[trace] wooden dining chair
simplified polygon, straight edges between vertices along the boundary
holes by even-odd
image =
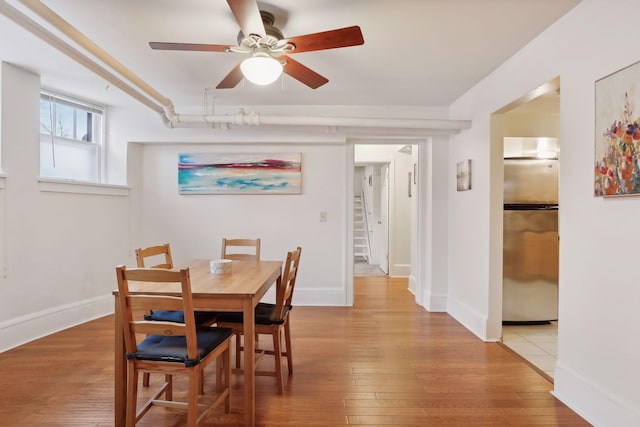
[[[167,243],[160,245],[153,246],[135,249],[137,265],[140,268],[156,268],[173,269],[173,261],[169,244]],[[147,264],[154,263],[151,265]],[[162,262],[155,263],[159,261]]]
[[[235,260],[253,260],[260,261],[260,248],[261,242],[260,238],[254,239],[229,239],[223,238],[222,245],[221,258]]]
[[[161,245],[157,245],[135,249],[137,268],[143,268],[168,269],[173,269],[173,260],[169,242]],[[144,316],[146,320],[165,321],[184,323],[184,312],[181,310],[154,310],[146,312]],[[215,323],[216,317],[216,312],[196,311],[194,314],[196,324],[209,326]],[[150,378],[149,373],[143,373],[143,384],[146,388],[149,384]]]
[[[212,410],[224,403],[225,413],[230,411],[230,383],[231,367],[230,344],[233,332],[230,328],[210,327],[197,327],[194,316],[184,316],[185,323],[140,319],[133,316],[135,310],[180,310],[186,313],[193,312],[191,285],[188,269],[173,270],[146,268],[129,269],[119,265],[116,269],[120,306],[122,315],[127,367],[126,426],[133,427],[153,405],[187,410],[186,426],[195,427]],[[140,372],[165,373],[165,381],[151,398],[141,408],[137,409],[138,376]],[[216,361],[216,393],[208,399],[200,394],[203,369]],[[186,374],[188,378],[187,401],[173,401],[173,377],[177,374]],[[160,283],[166,293],[131,294],[128,281]],[[164,394],[165,399],[159,399]]]
[[[255,334],[270,334],[273,338],[273,350],[256,349],[258,356],[256,364],[266,355],[273,355],[275,359],[275,371],[264,371],[256,369],[255,375],[276,376],[278,393],[283,394],[283,388],[282,356],[287,357],[287,365],[289,376],[293,373],[292,351],[289,314],[293,307],[292,301],[302,248],[298,247],[295,251],[288,252],[281,277],[281,283],[276,296],[276,304],[260,303],[255,307]],[[239,312],[231,312],[227,313],[219,313],[216,324],[220,327],[230,327],[236,335],[236,370],[240,371],[240,353],[243,349],[238,338],[243,334],[243,314]],[[281,351],[281,341],[282,331],[284,331],[285,343],[285,351]]]

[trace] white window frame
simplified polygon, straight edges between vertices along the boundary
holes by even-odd
[[[52,148],[54,151],[56,142],[79,147],[88,144],[96,150],[95,157],[95,179],[80,179],[75,176],[60,174],[54,176],[47,174],[42,174],[42,159],[40,159],[40,166],[39,173],[41,179],[62,180],[62,181],[83,183],[100,184],[104,184],[106,125],[106,107],[84,100],[72,97],[51,91],[45,90],[41,90],[40,97],[40,105],[43,100],[48,100],[54,104],[52,111],[54,115],[53,122],[56,122],[55,114],[57,105],[62,105],[73,108],[74,113],[72,131],[74,134],[69,137],[68,136],[52,135],[52,132],[42,132],[43,128],[41,122],[40,127],[40,132],[39,145],[42,146],[43,139],[47,138],[51,140]],[[77,110],[90,112],[101,117],[101,125],[97,131],[93,130],[93,141],[88,142],[83,140],[81,136],[75,134],[77,131]]]

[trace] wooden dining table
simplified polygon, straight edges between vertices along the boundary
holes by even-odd
[[[199,311],[242,311],[244,315],[244,423],[246,427],[255,427],[255,306],[274,283],[280,287],[282,261],[232,261],[231,273],[222,274],[211,274],[209,260],[198,259],[190,262],[182,268],[189,268],[194,308]],[[127,376],[122,319],[118,290],[113,292],[115,299],[115,422],[115,427],[124,427],[126,412],[126,380]],[[143,283],[129,282],[131,293],[159,293],[158,287],[166,290],[166,286],[156,286],[152,283]]]

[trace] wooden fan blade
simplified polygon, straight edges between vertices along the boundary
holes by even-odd
[[[247,37],[252,34],[256,34],[263,38],[266,38],[266,33],[260,12],[256,0],[226,0],[233,13],[239,25],[244,36]]]
[[[216,89],[226,89],[233,88],[238,85],[239,82],[243,79],[243,75],[240,68],[240,64],[237,64],[225,77],[216,87]]]
[[[327,83],[328,79],[319,74],[298,62],[285,55],[278,57],[278,59],[282,59],[287,61],[282,70],[287,74],[313,89],[315,89]]]
[[[149,44],[152,49],[163,50],[195,51],[223,52],[226,52],[230,46],[226,45],[202,44],[182,43],[160,42],[149,42]]]
[[[289,54],[304,52],[321,50],[345,47],[360,45],[364,44],[363,36],[359,26],[353,26],[344,28],[311,34],[288,38],[284,41],[294,44],[296,48]]]

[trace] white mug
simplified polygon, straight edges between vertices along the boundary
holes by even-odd
[[[213,274],[226,274],[231,273],[232,264],[232,260],[222,259],[216,259],[210,261],[210,272]]]

